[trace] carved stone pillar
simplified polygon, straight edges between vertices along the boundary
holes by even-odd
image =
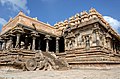
[[[41,39],[39,39],[38,46],[38,50],[42,49],[41,48]]]
[[[50,51],[49,50],[49,40],[47,38],[46,43],[46,52]]]
[[[35,43],[36,37],[33,36],[32,48],[32,50],[35,50]]]
[[[20,46],[19,47],[20,40],[20,36],[22,35],[18,33],[17,35],[16,46],[14,47],[19,48]]]
[[[34,51],[36,46],[35,43],[36,45],[35,41],[36,43],[36,38],[40,36],[39,35],[37,32],[33,31],[32,33],[31,31],[32,40],[33,38],[32,45],[32,50]]]
[[[59,53],[59,39],[61,38],[57,37],[56,40],[56,53]]]
[[[45,36],[46,44],[46,52],[49,52],[49,40],[51,40],[50,36],[48,35]]]

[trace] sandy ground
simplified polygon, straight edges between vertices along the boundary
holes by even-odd
[[[11,71],[2,71],[1,69],[0,74],[0,79],[120,79],[120,70],[119,68],[115,68],[113,69],[73,69],[62,71],[53,71],[55,70],[47,71],[21,71],[17,72],[19,71],[13,71],[15,72]]]

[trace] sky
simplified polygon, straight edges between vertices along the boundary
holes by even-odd
[[[6,24],[10,18],[14,18],[19,12],[19,11],[23,11],[26,15],[32,17],[32,18],[37,17],[38,19],[39,20],[43,22],[48,23],[51,25],[54,25],[56,22],[63,21],[76,14],[77,13],[81,13],[79,12],[85,11],[89,12],[90,7],[91,8],[95,8],[98,12],[102,14],[104,18],[113,28],[115,30],[120,34],[120,0],[0,0],[0,28],[1,30],[2,26]]]

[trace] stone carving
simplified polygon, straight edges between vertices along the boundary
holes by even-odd
[[[20,45],[21,45],[21,49],[25,49],[25,43],[22,41]]]
[[[85,36],[86,42],[86,50],[89,50],[90,48],[90,37],[89,36]]]
[[[84,12],[81,12],[81,22],[85,22],[89,20],[88,17],[88,13],[86,11],[82,11]]]
[[[69,18],[69,22],[70,26],[74,26],[75,24],[74,16],[73,16]]]
[[[8,50],[12,48],[13,46],[12,40],[9,40],[6,44],[6,49]]]
[[[92,8],[88,11],[90,12],[89,17],[89,19],[99,18],[96,16],[98,15],[97,11],[93,8]]]
[[[78,42],[78,45],[81,45],[82,41],[82,37],[80,33],[78,36],[78,40],[77,38]]]
[[[28,50],[32,49],[31,48],[31,43],[29,43]]]
[[[80,15],[77,13],[75,16],[75,25],[81,24],[80,23]]]

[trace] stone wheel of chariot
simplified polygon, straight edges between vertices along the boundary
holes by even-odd
[[[37,61],[34,59],[28,59],[25,64],[26,68],[28,71],[32,71],[36,70],[37,66]]]
[[[45,61],[40,61],[38,65],[39,65],[39,70],[49,70],[50,69],[51,70],[52,69],[52,65],[47,61],[43,60]]]

